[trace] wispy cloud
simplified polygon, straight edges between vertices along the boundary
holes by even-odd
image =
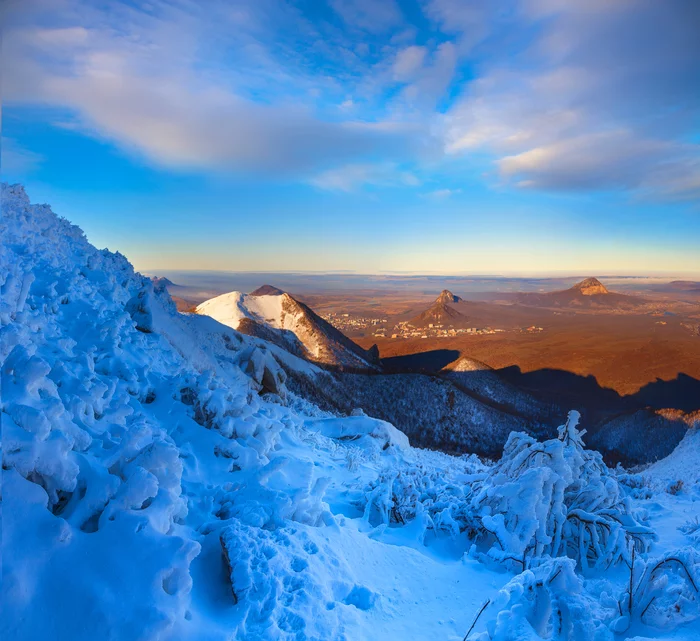
[[[418,145],[412,130],[395,121],[384,124],[381,118],[357,120],[348,108],[349,118],[338,120],[329,109],[334,92],[346,94],[346,88],[310,70],[304,72],[302,59],[290,67],[282,66],[262,41],[250,35],[260,27],[260,18],[250,6],[228,14],[225,4],[210,4],[219,10],[204,17],[160,2],[144,10],[116,4],[109,17],[86,5],[84,12],[75,10],[59,16],[61,5],[56,4],[55,22],[81,23],[40,29],[34,26],[30,8],[21,9],[5,37],[5,49],[14,57],[5,77],[5,94],[11,103],[48,105],[71,110],[86,133],[102,136],[162,166],[220,171],[269,172],[302,175],[328,165],[341,165],[380,153],[386,158],[410,156]],[[213,26],[212,19],[221,13],[231,23],[237,23],[247,43],[236,59],[228,62],[214,57],[201,58],[201,48],[223,37],[226,23]],[[51,15],[54,4],[34,1],[31,9]],[[263,65],[240,78],[236,63]],[[258,88],[249,76],[268,76],[264,90]],[[297,16],[288,16],[301,29],[306,23]],[[265,97],[274,84],[279,93]],[[352,103],[346,98],[336,104],[347,107]],[[118,31],[110,23],[122,23]]]
[[[35,170],[44,160],[43,156],[21,146],[14,139],[3,136],[1,141],[0,156],[0,169],[3,174],[28,174]]]
[[[330,4],[342,17],[348,25],[374,33],[383,33],[401,24],[403,20],[402,13],[397,2],[393,0],[331,0]]]
[[[310,180],[311,184],[322,189],[349,192],[354,191],[363,185],[384,186],[394,186],[401,185],[409,187],[415,187],[421,184],[420,180],[411,172],[400,168],[395,164],[385,163],[375,164],[350,164],[322,172]]]
[[[442,188],[444,189],[439,189],[423,194],[424,197],[432,200],[441,201],[447,200],[453,196],[457,195],[462,193],[462,189],[456,189]]]

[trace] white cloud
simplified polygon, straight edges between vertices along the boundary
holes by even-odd
[[[347,24],[373,33],[381,33],[401,24],[402,16],[398,3],[393,0],[331,0],[330,3]]]
[[[434,200],[440,201],[448,199],[455,195],[462,194],[462,189],[452,189],[444,188],[442,189],[438,189],[424,194],[424,197]]]
[[[322,92],[333,91],[333,80],[319,79],[320,86],[294,65],[291,72],[274,61],[256,38],[246,31],[238,34],[248,48],[239,55],[249,55],[248,64],[260,66],[242,78],[233,65],[217,64],[217,58],[201,58],[203,48],[214,47],[219,37],[227,44],[226,23],[216,25],[217,11],[204,16],[159,2],[140,10],[121,3],[111,6],[109,18],[89,3],[55,4],[34,0],[20,7],[5,34],[4,50],[14,63],[5,67],[4,98],[14,104],[43,104],[70,110],[75,116],[74,126],[109,140],[156,163],[167,167],[222,171],[307,173],[323,166],[346,163],[381,153],[385,158],[410,156],[415,143],[411,129],[394,122],[339,121],[318,111],[316,104]],[[262,17],[238,11],[224,17],[251,31],[261,28]],[[49,29],[33,27],[39,13],[53,16],[57,24],[70,24]],[[254,83],[267,76],[265,87],[272,99],[254,100],[262,91]],[[229,8],[226,3],[210,4],[221,13]],[[294,25],[302,30],[307,26],[301,19]],[[346,101],[343,109],[353,106]]]
[[[505,183],[540,189],[625,189],[692,198],[697,194],[697,126],[700,109],[700,42],[694,28],[700,21],[700,4],[692,0],[652,3],[641,0],[573,2],[569,0],[513,0],[507,6],[475,0],[427,0],[421,5],[432,26],[422,34],[394,2],[331,0],[341,20],[312,20],[297,5],[277,0],[210,0],[203,11],[196,3],[152,0],[147,6],[125,2],[95,3],[88,0],[6,0],[4,44],[3,92],[6,103],[57,108],[50,117],[88,134],[105,139],[160,166],[210,171],[256,172],[300,178],[325,175],[328,185],[358,185],[361,167],[414,166],[446,167],[458,154],[491,158]],[[462,90],[445,114],[437,113],[457,89]],[[359,42],[357,29],[373,32]],[[462,81],[465,69],[476,79]]]
[[[35,170],[44,160],[43,156],[33,152],[18,145],[14,139],[3,136],[1,141],[0,158],[0,171],[4,174],[10,173],[25,174]]]
[[[428,50],[422,46],[411,45],[398,51],[393,66],[393,73],[394,79],[403,82],[409,81],[415,78],[416,74],[421,70]]]
[[[402,185],[412,187],[421,185],[419,180],[413,173],[401,169],[394,164],[388,163],[377,163],[373,164],[350,164],[322,172],[309,181],[312,185],[325,190],[351,192],[363,185],[386,186],[393,186]]]

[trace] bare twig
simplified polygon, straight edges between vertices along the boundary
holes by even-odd
[[[472,623],[469,629],[465,635],[462,641],[466,641],[470,634],[474,628],[479,618],[486,608],[490,603],[490,599],[487,599],[485,603],[482,606]]]

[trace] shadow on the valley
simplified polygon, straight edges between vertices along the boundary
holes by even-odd
[[[455,373],[443,369],[461,357],[459,350],[439,349],[410,355],[382,359],[383,374],[418,373],[441,378],[472,398],[493,408],[532,423],[549,425],[538,437],[550,438],[556,436],[556,427],[561,424],[568,410],[575,409],[581,412],[581,424],[587,431],[586,443],[602,452],[607,463],[613,465],[619,462],[628,465],[653,461],[668,455],[680,441],[690,425],[700,424],[700,380],[681,372],[672,380],[659,379],[646,385],[633,394],[621,395],[616,390],[601,386],[594,375],[583,376],[566,370],[550,368],[524,372],[517,365],[498,370],[480,369]]]
[[[693,413],[700,411],[700,381],[684,373],[678,374],[674,379],[666,381],[659,379],[646,385],[633,394],[621,395],[614,390],[600,386],[594,375],[583,376],[564,370],[544,369],[523,373],[517,365],[497,371],[502,379],[542,401],[554,403],[563,409],[578,409],[582,415],[582,425],[587,431],[586,443],[601,452],[609,465],[620,463],[626,466],[655,461],[669,455],[681,440],[689,426],[700,424],[700,417]],[[670,410],[661,413],[654,410]]]
[[[684,373],[671,380],[658,379],[647,384],[632,395],[621,395],[613,389],[601,386],[594,375],[583,376],[567,370],[548,368],[524,372],[517,365],[495,370],[501,379],[548,402],[574,407],[583,404],[582,409],[609,412],[626,411],[648,407],[655,409],[671,408],[689,412],[700,410],[700,381]],[[449,365],[461,357],[460,351],[452,349],[438,349],[412,354],[385,358],[381,360],[384,373],[420,373],[437,375]]]
[[[659,379],[646,385],[632,395],[620,395],[615,390],[601,386],[594,375],[583,376],[566,370],[547,368],[524,373],[517,365],[497,370],[501,378],[514,385],[537,396],[559,404],[567,402],[573,407],[582,402],[584,409],[609,412],[627,411],[649,407],[655,409],[671,408],[689,412],[700,410],[700,380],[683,373],[678,374],[676,378],[668,381]]]

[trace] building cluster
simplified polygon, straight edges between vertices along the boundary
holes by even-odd
[[[387,325],[389,319],[378,317],[379,318],[353,316],[347,313],[342,313],[330,312],[322,316],[322,318],[344,333],[361,330],[372,329],[375,336],[377,331],[381,332]]]
[[[457,328],[439,323],[431,323],[417,328],[408,321],[400,321],[391,327],[387,318],[383,317],[370,317],[356,316],[346,313],[329,312],[322,317],[342,332],[350,334],[360,332],[365,335],[368,333],[377,338],[403,339],[428,338],[448,338],[467,335],[485,335],[502,333],[508,331],[504,329],[488,327],[475,327]],[[534,326],[524,327],[514,330],[523,333],[536,333],[544,331],[543,327]]]
[[[416,327],[407,321],[403,321],[396,324],[388,335],[393,339],[422,338],[446,338],[455,337],[461,335],[470,335],[493,334],[506,331],[502,329],[494,329],[489,327],[483,328],[476,327],[466,328],[456,328],[452,326],[448,326],[438,323],[430,323],[426,326],[420,327]],[[383,334],[375,333],[374,336],[386,336],[388,332]]]
[[[681,326],[686,329],[690,331],[691,335],[695,336],[700,337],[700,324],[690,323],[681,323]]]

